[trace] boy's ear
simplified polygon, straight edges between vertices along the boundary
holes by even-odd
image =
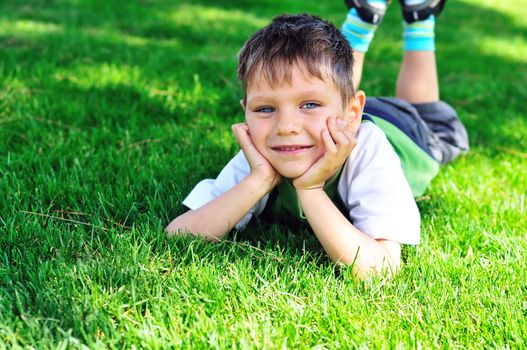
[[[346,108],[346,113],[348,116],[348,121],[354,132],[358,131],[359,126],[362,118],[362,115],[365,103],[366,97],[364,91],[358,90],[350,99],[348,104]]]
[[[245,113],[246,107],[246,99],[244,98],[240,100],[240,104],[242,107]]]

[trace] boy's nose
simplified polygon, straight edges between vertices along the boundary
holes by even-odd
[[[277,121],[276,129],[277,135],[282,136],[286,135],[297,134],[301,131],[302,127],[301,117],[300,119],[294,112],[283,112],[278,116]]]

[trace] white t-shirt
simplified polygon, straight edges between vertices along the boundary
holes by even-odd
[[[357,138],[357,143],[344,165],[338,184],[338,191],[349,213],[349,217],[357,229],[375,239],[385,239],[394,241],[404,244],[418,244],[420,239],[420,215],[409,185],[402,170],[399,158],[393,149],[382,130],[373,123],[361,123]],[[194,210],[214,199],[234,186],[250,173],[250,166],[241,150],[225,167],[220,173],[216,179],[206,179],[197,184],[183,202],[185,206]],[[246,215],[235,227],[242,230],[254,215],[259,215],[264,210],[269,195],[265,195]]]

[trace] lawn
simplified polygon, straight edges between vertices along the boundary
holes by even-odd
[[[180,202],[200,179],[214,177],[238,149],[229,127],[244,118],[238,102],[242,93],[235,76],[237,51],[250,34],[281,12],[314,12],[340,25],[346,14],[342,1],[243,0],[123,0],[2,0],[0,6],[0,348],[155,348],[215,349],[350,348],[519,348],[527,345],[527,215],[525,197],[527,190],[527,83],[527,9],[522,0],[451,0],[438,22],[436,32],[442,98],[457,107],[471,139],[472,152],[444,168],[418,203],[422,214],[422,244],[403,248],[404,268],[393,280],[376,278],[357,284],[347,270],[334,267],[311,232],[255,222],[245,232],[233,232],[225,242],[214,244],[184,238],[166,239],[163,228],[184,210]],[[362,86],[368,95],[392,95],[401,55],[401,27],[398,5],[395,0],[369,51]]]

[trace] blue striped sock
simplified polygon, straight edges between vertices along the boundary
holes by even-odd
[[[342,26],[341,31],[350,44],[353,49],[360,52],[367,52],[370,44],[373,39],[376,30],[378,26],[364,21],[360,18],[355,8],[351,8],[348,13],[345,21]],[[374,6],[385,8],[386,6],[386,0],[369,0],[368,3]]]
[[[435,20],[434,16],[431,16],[425,20],[414,22],[410,24],[403,21],[403,31],[404,51],[435,51]]]

